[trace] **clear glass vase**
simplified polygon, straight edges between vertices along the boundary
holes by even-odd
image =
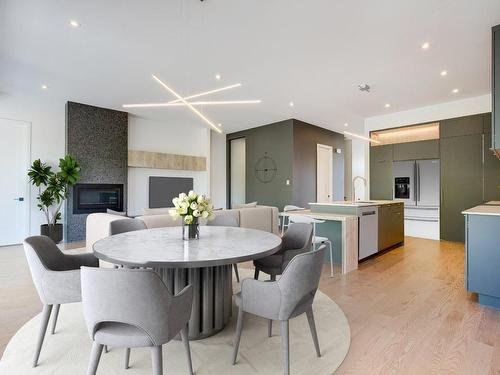
[[[192,240],[199,239],[199,224],[197,221],[196,223],[188,224],[183,224],[182,229],[183,227],[182,232],[183,240]]]

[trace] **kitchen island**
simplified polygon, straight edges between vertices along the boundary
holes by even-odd
[[[329,238],[332,242],[334,250],[334,262],[342,265],[342,274],[357,269],[359,261],[380,251],[402,244],[404,240],[404,224],[403,203],[399,201],[386,200],[359,201],[354,202],[344,201],[324,203],[310,203],[311,210],[302,210],[287,212],[286,215],[303,215],[326,221],[316,226],[317,235]]]
[[[485,204],[471,208],[462,212],[465,216],[465,286],[468,291],[478,293],[479,303],[493,307],[500,308],[500,207],[500,202],[494,201]]]

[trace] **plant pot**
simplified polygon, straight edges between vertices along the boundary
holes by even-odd
[[[199,225],[198,223],[194,223],[192,224],[183,224],[183,229],[182,233],[183,237],[183,240],[191,240],[198,239],[199,237]]]
[[[62,241],[63,237],[63,224],[58,224],[52,225],[45,224],[41,225],[40,230],[41,235],[44,235],[50,237],[56,244]]]

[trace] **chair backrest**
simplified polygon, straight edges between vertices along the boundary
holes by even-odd
[[[45,269],[55,271],[62,271],[67,270],[65,267],[64,260],[65,256],[52,239],[46,236],[32,236],[25,239],[23,244],[30,268],[35,267],[42,267]],[[36,259],[39,261],[34,261]]]
[[[318,287],[325,256],[326,246],[322,245],[318,250],[307,252],[294,257],[287,266],[283,273],[281,278],[277,282],[279,286],[281,294],[281,302],[279,316],[280,320],[288,320],[299,304],[312,305],[313,300]]]
[[[142,220],[136,219],[121,219],[110,222],[110,235],[114,235],[127,232],[140,230],[147,229],[146,225]]]
[[[300,223],[290,225],[285,233],[282,238],[282,245],[279,254],[284,252],[288,250],[297,249],[304,249],[304,251],[309,251],[312,245],[313,229],[312,224]]]
[[[239,227],[238,222],[235,216],[230,214],[222,214],[215,216],[213,219],[208,221],[207,224],[209,226],[220,226],[235,227]]]
[[[90,335],[92,339],[100,324],[107,322],[114,322],[132,325],[144,331],[151,339],[155,345],[161,345],[167,342],[179,332],[172,319],[185,319],[181,323],[185,325],[189,317],[191,309],[191,303],[186,304],[182,309],[175,314],[169,314],[176,301],[157,273],[152,270],[145,270],[97,268],[81,267],[82,302],[85,320]]]

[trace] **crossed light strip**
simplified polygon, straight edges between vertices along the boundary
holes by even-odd
[[[193,106],[202,105],[214,105],[237,104],[253,104],[260,103],[262,100],[241,100],[209,101],[196,101],[188,102],[187,100],[223,91],[234,88],[240,87],[242,83],[238,83],[220,88],[184,97],[182,97],[176,92],[156,76],[153,73],[152,78],[156,80],[159,84],[177,98],[168,102],[162,103],[127,104],[122,105],[125,108],[150,108],[161,107],[182,106],[186,106],[215,130],[219,133],[223,132],[209,119],[195,108]]]

